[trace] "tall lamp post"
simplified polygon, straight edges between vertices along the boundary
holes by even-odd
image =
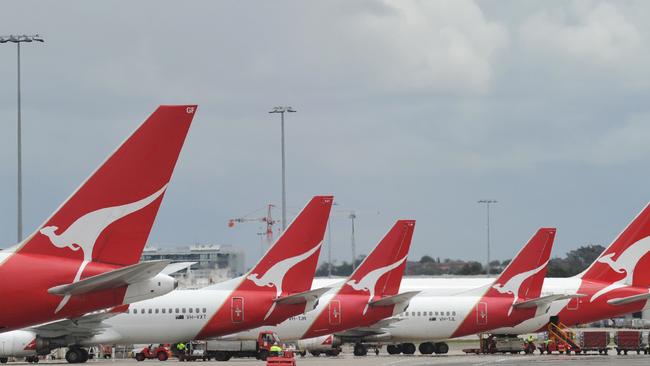
[[[34,35],[16,35],[0,36],[0,43],[15,43],[17,47],[17,241],[20,242],[22,241],[22,186],[22,152],[21,129],[21,71],[20,67],[21,63],[20,58],[20,47],[21,43],[44,42],[43,38],[36,34]]]
[[[279,113],[281,116],[281,143],[282,165],[282,231],[286,230],[286,197],[285,174],[285,146],[284,123],[284,116],[285,112],[291,113],[298,112],[289,106],[277,106],[272,109],[269,113]]]
[[[356,268],[356,254],[355,233],[355,220],[357,216],[356,216],[355,212],[351,212],[348,218],[351,220],[351,239],[352,261],[352,269],[353,273]]]
[[[489,278],[490,274],[490,205],[498,203],[498,201],[494,200],[479,200],[478,203],[485,204],[486,206],[486,219],[487,217],[486,224],[487,246],[487,259],[486,274]]]

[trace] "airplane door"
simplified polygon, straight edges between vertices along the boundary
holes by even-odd
[[[477,315],[477,325],[487,325],[488,317],[488,312],[487,303],[485,302],[480,302],[476,305]]]
[[[580,298],[571,298],[567,305],[567,309],[570,310],[578,310],[579,306]]]
[[[329,324],[332,325],[340,325],[341,323],[341,311],[340,300],[331,300],[328,305],[329,317]]]
[[[233,297],[231,300],[231,318],[233,323],[239,323],[244,321],[244,299],[241,297]]]

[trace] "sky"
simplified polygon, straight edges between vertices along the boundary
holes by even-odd
[[[492,259],[510,259],[540,226],[558,227],[554,256],[589,243],[608,245],[649,200],[650,94],[650,3],[643,1],[337,1],[93,1],[7,1],[0,15],[0,34],[41,34],[47,42],[22,46],[24,233],[32,232],[159,104],[197,103],[199,108],[150,237],[150,245],[161,247],[205,243],[230,244],[246,252],[248,266],[260,257],[259,223],[247,223],[228,228],[227,221],[281,200],[279,116],[267,113],[274,105],[292,105],[298,112],[286,116],[288,216],[294,216],[313,194],[334,194],[337,203],[331,219],[333,259],[350,261],[350,210],[356,213],[356,239],[359,255],[369,252],[397,218],[417,219],[410,259],[418,259],[423,255],[486,261],[485,207],[476,202],[482,199],[498,199],[491,212]],[[0,47],[0,248],[16,243],[16,49],[12,43]]]

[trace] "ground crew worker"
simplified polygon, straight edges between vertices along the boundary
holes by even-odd
[[[179,354],[185,354],[187,349],[185,343],[181,342],[176,345],[176,349],[177,348]]]
[[[282,349],[276,341],[270,348],[270,355],[273,356],[280,356]]]

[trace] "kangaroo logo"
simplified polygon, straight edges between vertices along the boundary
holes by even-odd
[[[358,281],[354,280],[347,281],[346,284],[353,288],[354,290],[359,291],[368,291],[370,296],[368,301],[365,306],[362,314],[365,315],[369,306],[369,302],[372,301],[375,295],[375,289],[377,281],[386,273],[398,267],[406,260],[407,256],[404,256],[402,259],[384,267],[379,268],[369,272],[362,279]]]
[[[603,294],[607,293],[619,288],[631,285],[635,268],[640,258],[647,254],[650,250],[650,237],[646,237],[641,239],[629,246],[618,256],[616,260],[611,259],[617,254],[614,252],[603,255],[596,261],[607,265],[615,272],[621,274],[625,274],[625,277],[619,280],[614,282],[607,286],[602,288],[591,297],[590,302],[592,302]]]
[[[320,243],[311,249],[299,255],[285,259],[277,263],[270,268],[261,276],[257,273],[252,273],[245,278],[249,280],[259,287],[275,287],[276,291],[276,298],[280,297],[283,291],[282,288],[282,284],[285,276],[289,270],[315,253],[320,247],[322,243]],[[264,318],[265,321],[275,308],[275,301]]]
[[[57,226],[49,226],[41,228],[40,233],[48,237],[51,243],[58,248],[67,248],[73,251],[82,251],[84,257],[72,283],[78,282],[83,271],[87,265],[92,259],[93,250],[97,239],[104,230],[111,224],[119,219],[124,217],[145,207],[162,195],[167,186],[166,183],[163,187],[151,195],[135,202],[119,206],[114,206],[100,209],[86,214],[80,217],[73,223],[61,234],[56,234]],[[58,313],[65,305],[69,301],[70,295],[65,295],[57,307],[54,313]]]
[[[497,283],[492,286],[497,291],[502,294],[508,294],[513,295],[513,299],[507,315],[510,316],[513,310],[513,306],[519,298],[519,294],[520,288],[525,280],[543,270],[548,264],[548,260],[538,267],[534,269],[513,276],[504,284]]]

